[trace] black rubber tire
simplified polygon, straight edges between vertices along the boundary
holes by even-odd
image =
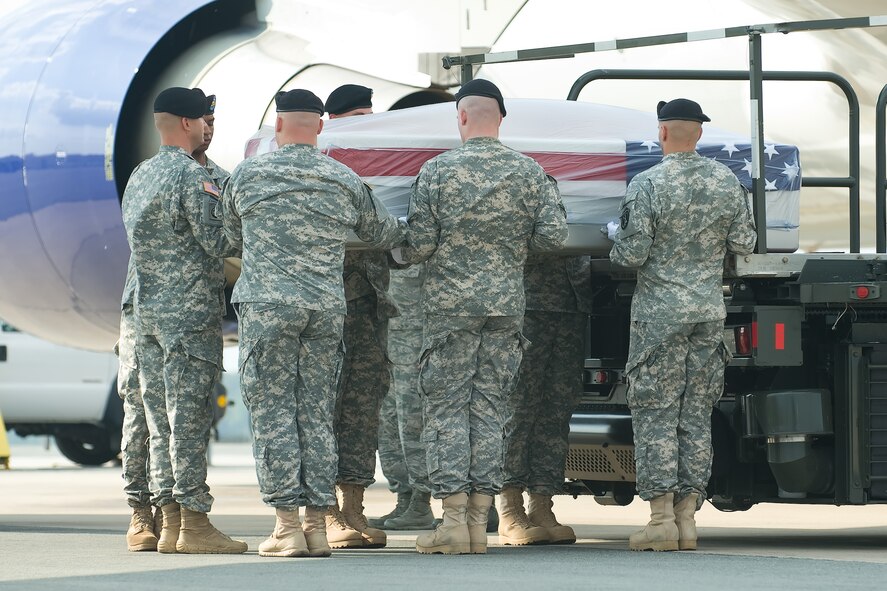
[[[73,462],[86,466],[99,466],[113,459],[118,454],[112,448],[109,435],[105,429],[97,428],[88,434],[78,433],[55,434],[55,441],[59,450],[65,457]]]

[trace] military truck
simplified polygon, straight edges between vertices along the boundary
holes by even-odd
[[[887,254],[885,206],[885,113],[887,85],[877,103],[876,253],[860,254],[859,100],[848,80],[829,72],[768,72],[761,69],[762,36],[773,33],[794,33],[887,25],[887,16],[770,24],[509,52],[445,57],[444,68],[461,67],[462,83],[471,79],[477,66],[529,60],[568,58],[583,52],[620,50],[725,37],[749,37],[749,67],[747,71],[679,70],[603,70],[586,73],[574,83],[567,98],[575,100],[583,86],[596,79],[703,80],[749,80],[752,111],[751,152],[748,183],[759,237],[756,252],[747,256],[728,255],[722,282],[727,313],[723,337],[733,356],[725,372],[725,389],[712,414],[714,461],[708,494],[713,505],[722,510],[744,510],[759,502],[842,504],[887,503]],[[766,80],[823,81],[834,85],[847,97],[849,128],[849,173],[844,177],[803,177],[803,187],[843,187],[849,191],[850,248],[848,253],[814,253],[778,252],[768,231],[762,82]],[[571,421],[570,448],[566,467],[567,489],[572,495],[593,494],[602,504],[628,504],[636,494],[633,433],[626,395],[625,368],[634,273],[611,263],[607,257],[609,245],[601,228],[589,226],[578,251],[592,254],[593,311],[589,323],[584,393]]]

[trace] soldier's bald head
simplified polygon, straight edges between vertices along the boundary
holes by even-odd
[[[156,128],[162,133],[174,130],[180,126],[182,117],[168,113],[154,113],[154,123]]]
[[[481,96],[466,96],[459,101],[457,108],[457,113],[460,135],[464,141],[473,137],[497,137],[502,118],[498,102],[492,98]]]
[[[702,133],[702,123],[696,121],[680,120],[659,121],[660,131],[660,140],[664,154],[676,152],[683,152],[694,151],[697,143],[701,137]]]
[[[293,112],[281,112],[277,113],[276,137],[279,146],[294,143],[316,145],[318,136],[323,126],[320,115],[313,112],[295,111]]]

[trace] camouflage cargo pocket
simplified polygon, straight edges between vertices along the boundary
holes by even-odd
[[[424,396],[431,396],[437,393],[447,393],[448,373],[445,361],[434,353],[445,345],[451,333],[442,333],[426,338],[419,357],[418,370],[418,385],[419,393]]]
[[[712,357],[712,360],[708,382],[709,391],[712,395],[711,405],[714,406],[722,396],[724,387],[724,369],[733,357],[725,343],[719,342],[716,350]]]
[[[512,345],[513,348],[510,355],[506,361],[504,369],[503,394],[507,395],[513,392],[517,386],[519,379],[521,363],[525,352],[532,344],[520,331],[515,334],[515,340]]]

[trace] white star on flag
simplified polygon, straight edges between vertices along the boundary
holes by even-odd
[[[777,190],[777,188],[775,180],[769,180],[765,178],[765,191],[773,191]]]
[[[720,151],[724,151],[728,152],[729,157],[733,158],[732,157],[733,152],[739,151],[740,150],[736,147],[735,142],[727,142]]]
[[[784,170],[780,173],[788,177],[791,182],[798,176],[800,170],[797,162],[790,165],[786,162],[784,165]]]
[[[742,170],[749,173],[749,175],[751,175],[752,169],[752,162],[749,160],[743,158],[743,160],[745,164]]]
[[[658,142],[651,140],[647,140],[643,142],[642,142],[641,146],[645,147],[648,149],[648,153],[651,153],[653,148],[657,147],[658,143]]]
[[[768,155],[768,161],[770,158],[771,160],[774,155],[778,155],[779,153],[778,152],[775,148],[775,144],[765,144],[765,148],[764,153]]]

